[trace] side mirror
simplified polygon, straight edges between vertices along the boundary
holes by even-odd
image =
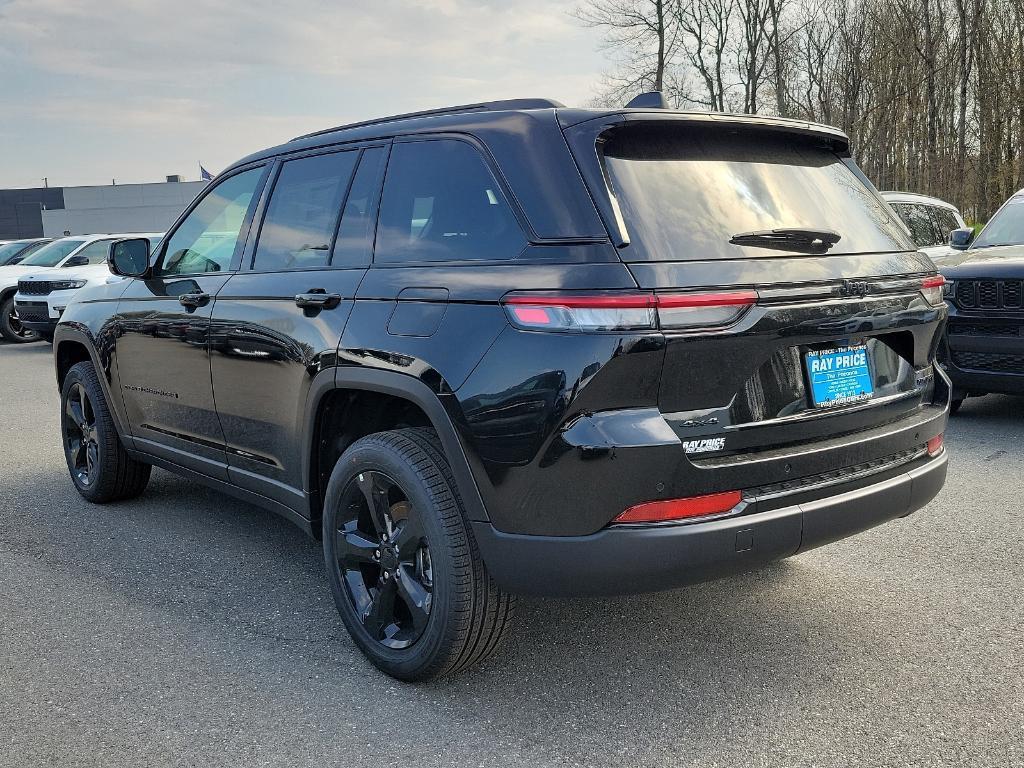
[[[949,243],[952,248],[959,250],[966,250],[974,238],[974,229],[969,227],[953,230],[950,234]]]
[[[146,238],[133,238],[114,241],[110,245],[107,259],[108,267],[113,274],[124,277],[142,278],[149,272],[150,241]]]
[[[87,256],[81,254],[73,256],[66,261],[62,266],[66,268],[73,267],[85,266],[89,264],[89,260]]]

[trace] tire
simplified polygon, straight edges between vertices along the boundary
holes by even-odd
[[[458,672],[486,659],[497,650],[514,611],[515,597],[498,590],[486,570],[465,515],[449,465],[434,431],[416,428],[370,434],[352,444],[338,460],[327,487],[323,520],[323,545],[331,589],[341,617],[357,646],[376,667],[385,673],[403,681],[423,681]]]
[[[950,415],[953,416],[957,414],[960,410],[964,402],[965,398],[962,397],[951,400],[950,407]]]
[[[144,492],[150,478],[151,466],[133,459],[127,453],[121,443],[92,362],[82,362],[73,366],[66,375],[61,395],[61,430],[63,447],[70,474],[77,490],[88,501],[101,504],[134,498]]]
[[[15,316],[14,294],[12,294],[0,302],[0,335],[6,341],[12,343],[26,343],[38,341],[40,337],[37,333],[22,326]]]

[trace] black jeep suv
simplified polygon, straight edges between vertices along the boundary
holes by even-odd
[[[413,681],[456,671],[491,655],[509,621],[517,593],[576,595],[660,590],[751,569],[909,514],[932,499],[944,482],[948,382],[932,363],[946,316],[940,278],[851,159],[846,136],[830,128],[782,120],[644,109],[577,111],[546,100],[517,100],[418,113],[328,130],[252,155],[223,172],[184,213],[151,255],[145,239],[112,244],[109,264],[125,281],[85,289],[64,314],[54,341],[65,453],[73,481],[86,500],[109,503],[141,494],[154,464],[278,512],[322,540],[331,588],[344,623],[363,652],[387,674]]]
[[[949,316],[944,343],[939,352],[943,368],[953,383],[951,410],[956,413],[966,397],[993,393],[1024,395],[1024,245],[974,248],[937,261],[946,281],[945,289],[949,307]]]

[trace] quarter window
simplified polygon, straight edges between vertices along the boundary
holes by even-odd
[[[237,248],[244,244],[240,240],[242,227],[256,199],[264,169],[255,168],[227,178],[207,193],[169,238],[162,263],[156,274],[162,276],[194,274],[225,271],[229,268]]]
[[[526,245],[526,239],[500,187],[478,151],[467,142],[451,139],[396,143],[392,150],[383,191],[374,260],[380,262],[507,260],[517,257]]]
[[[329,260],[332,241],[358,154],[355,150],[307,157],[284,162],[276,181],[261,231],[253,265],[256,270],[273,271],[326,266]]]

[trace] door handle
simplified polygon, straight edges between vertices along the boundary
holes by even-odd
[[[332,309],[338,306],[343,298],[340,294],[327,293],[324,289],[313,289],[306,293],[299,294],[295,296],[295,302],[298,307],[305,309]]]
[[[181,294],[178,298],[181,305],[187,308],[193,309],[205,306],[212,299],[209,294],[201,292],[194,292],[190,293]]]

